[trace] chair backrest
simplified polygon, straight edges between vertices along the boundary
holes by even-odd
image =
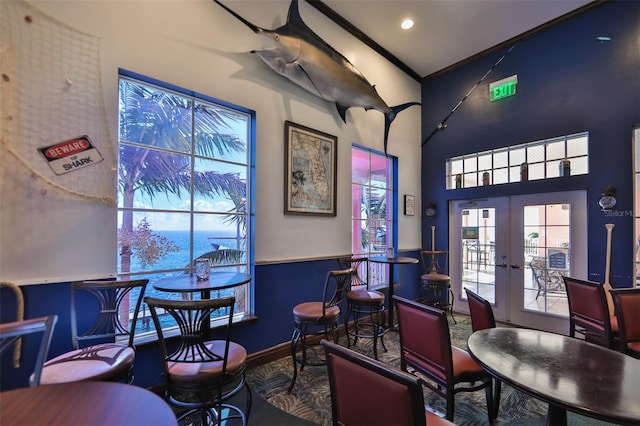
[[[540,290],[545,291],[554,291],[565,292],[563,277],[566,272],[548,268],[546,258],[541,256],[533,256],[529,264],[532,274],[533,279]]]
[[[401,360],[402,370],[405,370],[405,366],[411,366],[428,375],[435,381],[443,385],[453,376],[453,365],[451,343],[448,323],[444,311],[394,295],[399,329]]]
[[[418,378],[396,369],[388,365],[326,340],[321,340],[326,356],[332,406],[333,424],[346,426],[393,425],[426,425],[423,392]]]
[[[538,256],[534,256],[529,263],[530,268],[532,272],[532,277],[536,283],[536,284],[539,289],[543,289],[545,288],[544,284],[547,280],[546,273],[546,261],[544,257]]]
[[[42,333],[33,373],[30,377],[30,386],[35,386],[39,385],[43,366],[46,359],[54,328],[57,321],[57,315],[50,315],[48,316],[0,324],[0,354],[4,353],[12,344],[22,337],[31,334]]]
[[[423,274],[429,273],[448,274],[448,250],[421,250],[421,258],[423,270]]]
[[[469,289],[465,288],[465,291],[467,295],[473,331],[476,331],[489,328],[494,328],[496,325],[492,308],[490,302]]]
[[[352,267],[355,269],[355,273],[351,277],[350,289],[353,290],[360,290],[358,289],[367,290],[368,288],[369,264],[367,257],[347,257],[345,258],[339,258],[338,262],[341,269],[348,269]]]
[[[235,299],[231,297],[197,300],[171,300],[146,297],[145,302],[149,307],[159,339],[161,350],[163,355],[165,372],[168,372],[168,363],[191,363],[222,362],[221,377],[226,375]],[[220,346],[218,350],[214,350],[211,345],[206,345],[207,341],[205,322],[210,322],[212,318],[224,318],[225,326],[223,332],[225,344]],[[172,317],[177,324],[180,334],[178,343],[171,342],[171,352],[168,346],[161,324]]]
[[[73,282],[71,292],[71,327],[73,343],[76,349],[107,340],[114,341],[117,337],[128,336],[128,346],[133,346],[133,342],[137,320],[140,308],[149,279],[141,279],[139,280],[123,280],[119,281],[111,280],[87,281]],[[76,302],[80,292],[86,292],[94,296],[99,305],[99,312],[91,327],[82,327],[84,331],[79,333],[79,313],[82,303]],[[133,315],[129,315],[132,304],[134,306]]]
[[[323,292],[323,316],[324,318],[326,309],[335,306],[341,306],[345,296],[346,292],[350,287],[352,278],[357,272],[353,266],[347,269],[337,270],[332,270],[327,273],[326,279]]]
[[[614,302],[615,312],[618,322],[620,352],[627,352],[629,343],[640,343],[640,288],[620,288],[609,290]],[[639,344],[636,352],[640,353],[640,346]]]
[[[603,286],[596,282],[569,277],[563,277],[565,284],[567,295],[571,327],[580,326],[595,332],[603,333],[608,340],[612,338],[609,312]]]

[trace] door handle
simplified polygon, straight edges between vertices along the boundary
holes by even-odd
[[[504,262],[500,264],[497,264],[494,266],[502,268],[507,268],[508,265]]]
[[[510,267],[513,269],[520,269],[521,267],[519,265],[515,264],[511,264]]]

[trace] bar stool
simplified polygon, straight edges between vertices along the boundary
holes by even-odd
[[[306,365],[315,366],[327,365],[324,357],[317,352],[321,352],[320,343],[320,338],[329,339],[329,335],[333,333],[333,341],[338,343],[338,327],[341,311],[340,307],[344,298],[345,291],[348,287],[354,272],[353,268],[342,270],[328,271],[325,281],[322,300],[300,303],[293,308],[294,326],[291,341],[291,353],[294,371],[292,379],[287,392],[291,393],[296,381],[299,363],[301,372]],[[298,346],[301,350],[298,356]],[[314,353],[310,358],[309,352]]]
[[[421,250],[421,256],[424,269],[422,276],[421,274],[420,302],[449,312],[454,323],[458,323],[453,316],[454,295],[451,287],[451,278],[446,274],[448,263],[448,250]],[[448,292],[447,300],[442,301],[442,291]],[[423,290],[430,290],[430,297],[423,297]]]
[[[384,343],[384,335],[385,331],[384,324],[384,311],[385,295],[381,292],[368,289],[368,257],[350,257],[338,259],[341,268],[353,268],[355,273],[352,277],[350,289],[346,294],[347,304],[347,312],[345,318],[345,329],[347,340],[347,347],[350,348],[352,335],[354,346],[359,338],[373,339],[373,350],[374,358],[378,360],[377,343],[379,339],[386,353],[387,349]],[[353,328],[349,327],[349,320],[353,320]],[[361,278],[366,275],[366,280]]]

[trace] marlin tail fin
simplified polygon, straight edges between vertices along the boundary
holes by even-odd
[[[391,124],[396,117],[398,113],[409,107],[416,105],[422,105],[418,102],[410,102],[399,105],[391,107],[391,113],[385,113],[385,118],[384,141],[384,152],[386,156],[387,154],[388,136]]]

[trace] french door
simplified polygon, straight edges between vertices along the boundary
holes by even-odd
[[[451,201],[450,212],[450,271],[455,297],[454,310],[468,313],[468,304],[464,288],[468,288],[491,302],[496,320],[558,333],[568,334],[568,306],[562,276],[567,275],[585,279],[587,274],[586,194],[583,190],[496,198],[468,201]]]

